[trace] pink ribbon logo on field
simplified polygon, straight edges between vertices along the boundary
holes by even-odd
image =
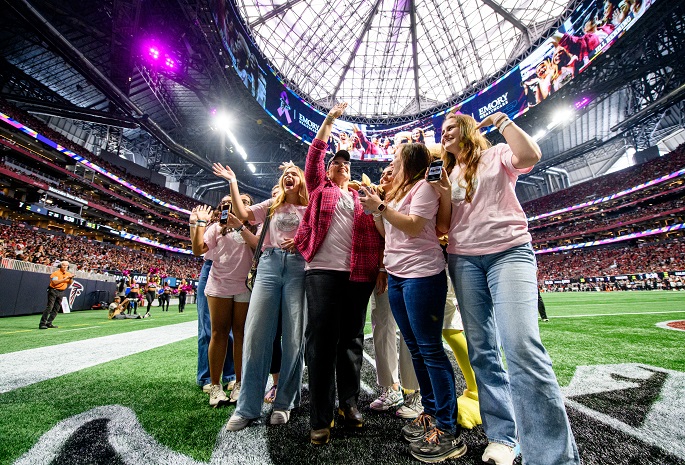
[[[287,95],[286,91],[282,91],[280,97],[280,106],[277,111],[280,117],[284,114],[289,125],[292,121],[289,112],[291,109]]]

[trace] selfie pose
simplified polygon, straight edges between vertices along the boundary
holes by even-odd
[[[233,347],[236,381],[231,397],[239,390],[242,372],[241,367],[244,329],[250,297],[250,292],[244,283],[251,266],[252,252],[257,243],[254,231],[247,227],[230,212],[231,198],[225,197],[218,208],[225,213],[220,221],[207,227],[212,215],[212,208],[206,205],[196,207],[193,211],[197,219],[191,234],[193,253],[197,256],[204,254],[212,263],[204,293],[207,297],[211,326],[211,337],[208,349],[209,368],[211,384],[209,404],[213,407],[218,407],[229,402],[220,382],[222,374],[230,331],[233,335]],[[246,194],[236,200],[251,206],[252,199]]]

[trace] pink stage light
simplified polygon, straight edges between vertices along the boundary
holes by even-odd
[[[170,68],[174,68],[175,66],[175,61],[170,58],[166,58],[165,64]]]
[[[149,55],[154,59],[158,59],[159,55],[159,51],[158,49],[154,47],[150,47],[149,50]]]

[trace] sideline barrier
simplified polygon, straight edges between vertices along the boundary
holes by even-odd
[[[57,268],[9,259],[1,259],[0,264],[0,280],[3,284],[3,290],[0,294],[0,317],[36,314],[42,313],[47,303],[47,289],[49,282],[49,274],[58,269]],[[64,296],[71,300],[71,311],[90,309],[93,303],[92,297],[97,292],[100,296],[104,292],[108,301],[115,295],[116,287],[116,276],[89,273],[76,270],[74,284],[65,292]]]

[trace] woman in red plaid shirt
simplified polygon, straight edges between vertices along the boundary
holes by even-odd
[[[324,159],[334,120],[344,112],[348,104],[342,103],[333,107],[320,128],[308,152],[305,169],[305,178],[310,194],[310,201],[295,238],[295,244],[306,261],[305,288],[307,301],[306,354],[311,402],[310,421],[310,439],[313,444],[325,444],[329,441],[335,404],[336,378],[339,404],[339,413],[347,426],[361,427],[364,421],[356,406],[360,388],[360,371],[362,362],[363,340],[367,304],[376,283],[382,258],[382,239],[375,227],[372,217],[364,213],[357,191],[350,188],[350,154],[344,150],[338,151],[326,166]]]

